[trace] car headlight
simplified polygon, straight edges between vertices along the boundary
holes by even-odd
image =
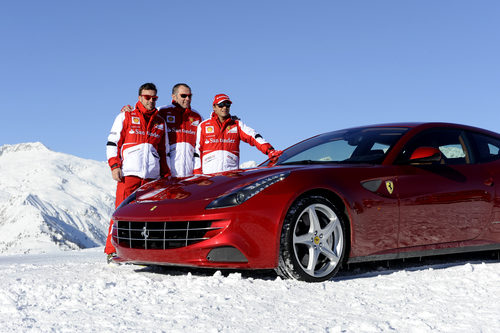
[[[251,198],[263,190],[272,185],[285,179],[291,172],[282,173],[263,178],[253,183],[243,187],[235,190],[223,196],[218,198],[210,203],[206,208],[209,209],[230,207],[239,205]]]

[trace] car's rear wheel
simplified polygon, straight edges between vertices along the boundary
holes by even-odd
[[[336,274],[340,268],[346,255],[347,243],[347,235],[345,218],[331,202],[322,196],[309,196],[300,199],[293,204],[287,213],[283,225],[280,242],[279,264],[276,270],[279,276],[310,282],[319,282],[328,280]]]

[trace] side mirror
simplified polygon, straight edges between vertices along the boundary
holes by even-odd
[[[436,148],[432,147],[418,147],[412,154],[409,160],[409,164],[428,163],[437,162],[441,161],[442,156],[440,151]]]

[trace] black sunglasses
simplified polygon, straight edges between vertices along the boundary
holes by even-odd
[[[228,101],[224,101],[224,102],[219,103],[216,105],[220,108],[221,108],[225,106],[229,108],[230,107],[232,103]]]
[[[192,94],[180,94],[180,97],[183,98],[192,97]]]

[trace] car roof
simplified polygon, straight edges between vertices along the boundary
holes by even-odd
[[[460,128],[480,132],[491,135],[495,136],[499,136],[500,134],[486,129],[457,123],[447,122],[395,122],[393,123],[386,123],[372,124],[357,126],[349,128],[345,128],[324,133],[319,135],[326,134],[338,131],[347,130],[367,128],[398,127],[406,127],[411,129],[418,128],[444,127],[455,128]]]

